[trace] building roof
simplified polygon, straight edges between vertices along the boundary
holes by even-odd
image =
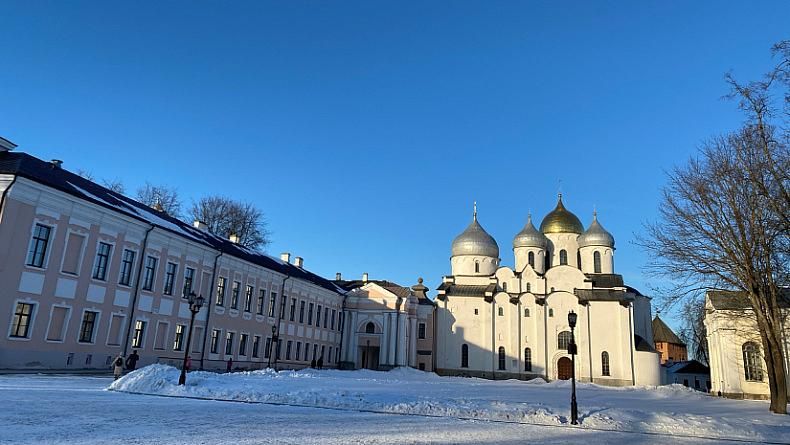
[[[657,352],[651,344],[638,334],[634,334],[634,344],[635,350],[643,352]]]
[[[545,249],[548,243],[548,240],[545,235],[536,229],[532,223],[531,214],[529,214],[527,222],[520,232],[514,237],[513,244],[513,248],[528,247],[535,247]]]
[[[473,220],[467,228],[453,240],[451,247],[451,256],[458,256],[466,255],[481,256],[499,258],[499,249],[498,245],[492,236],[486,232],[477,220],[477,213],[475,208]]]
[[[624,303],[633,301],[633,296],[625,291],[609,289],[574,289],[574,293],[582,304],[586,303],[588,301],[612,301]]]
[[[673,363],[667,366],[667,372],[672,373],[699,374],[710,374],[710,368],[707,366],[696,360],[690,360],[688,361],[682,361]]]
[[[289,276],[307,281],[332,292],[343,293],[343,290],[335,286],[332,282],[305,269],[250,249],[192,226],[163,212],[157,211],[142,203],[115,192],[65,169],[54,162],[48,162],[22,152],[0,151],[0,174],[16,175],[58,190],[80,199],[87,201],[180,236],[223,253]]]
[[[592,286],[598,288],[605,288],[624,287],[624,283],[622,275],[616,274],[592,274],[588,273],[586,276],[588,281],[592,282]]]
[[[586,231],[577,238],[578,245],[580,248],[590,246],[598,246],[614,248],[615,242],[614,237],[597,221],[597,212],[594,212],[593,221]]]
[[[658,315],[652,321],[653,338],[656,343],[661,342],[682,345],[686,345],[663,320],[662,321]]]
[[[496,284],[482,285],[458,285],[450,283],[443,283],[437,289],[440,294],[452,296],[481,296],[492,295],[496,290],[497,286]]]
[[[347,291],[349,291],[360,288],[369,283],[374,283],[401,298],[408,298],[411,294],[418,298],[418,304],[433,305],[433,301],[428,298],[426,292],[413,292],[411,288],[399,285],[399,284],[385,280],[336,280],[332,282]],[[422,284],[422,278],[417,285],[422,289],[428,290]]]
[[[752,307],[746,292],[742,291],[734,291],[714,289],[707,291],[707,296],[714,309],[721,310],[738,310],[751,309]],[[779,306],[785,308],[790,308],[790,288],[784,288],[781,293],[782,299],[780,297]]]
[[[562,200],[562,194],[559,194],[557,204],[554,210],[545,216],[540,226],[540,231],[544,233],[573,233],[580,234],[584,231],[584,227],[578,217],[564,207]]]

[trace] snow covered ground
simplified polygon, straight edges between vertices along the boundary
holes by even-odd
[[[660,444],[721,443],[733,439],[790,444],[790,417],[770,415],[764,402],[723,400],[698,394],[684,388],[619,389],[579,385],[580,428],[567,425],[569,389],[566,382],[544,383],[447,378],[401,368],[392,372],[313,370],[274,373],[266,371],[228,374],[190,372],[186,389],[175,386],[179,371],[161,364],[137,370],[114,383],[108,378],[68,376],[0,375],[0,443],[30,443],[91,444],[115,442],[176,444],[181,443],[227,444],[278,443],[364,443],[387,444],[424,443],[602,443],[611,444],[653,443]],[[302,405],[294,406],[187,399],[181,396]],[[130,391],[179,397],[156,397],[119,392]],[[714,437],[719,439],[690,438],[686,435]]]

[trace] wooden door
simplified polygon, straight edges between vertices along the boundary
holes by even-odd
[[[572,368],[572,364],[571,360],[567,357],[561,357],[557,363],[557,371],[558,379],[563,380],[567,380],[571,378]]]

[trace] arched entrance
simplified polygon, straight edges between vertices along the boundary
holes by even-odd
[[[561,357],[557,363],[557,378],[560,380],[567,380],[571,378],[572,368],[572,363],[570,358],[566,357]]]

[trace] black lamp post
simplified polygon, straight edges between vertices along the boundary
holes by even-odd
[[[577,320],[577,315],[574,311],[570,311],[568,315],[568,323],[571,330],[571,338],[568,347],[568,352],[571,356],[572,364],[571,375],[572,385],[571,408],[571,424],[576,425],[578,424],[578,418],[576,394],[575,375],[575,356],[577,353],[577,349],[574,334],[574,330]]]
[[[269,357],[267,367],[270,368],[272,367],[272,359],[274,355],[276,350],[275,345],[278,339],[277,328],[274,324],[271,328],[272,336],[272,340],[269,346]],[[276,367],[276,357],[274,357],[274,363]]]
[[[191,316],[183,360],[181,373],[179,379],[179,385],[185,385],[186,378],[187,362],[191,346],[191,339],[195,317],[198,312],[199,312],[205,301],[202,295],[196,297],[195,292],[190,292],[188,296],[189,307],[191,314]]]

